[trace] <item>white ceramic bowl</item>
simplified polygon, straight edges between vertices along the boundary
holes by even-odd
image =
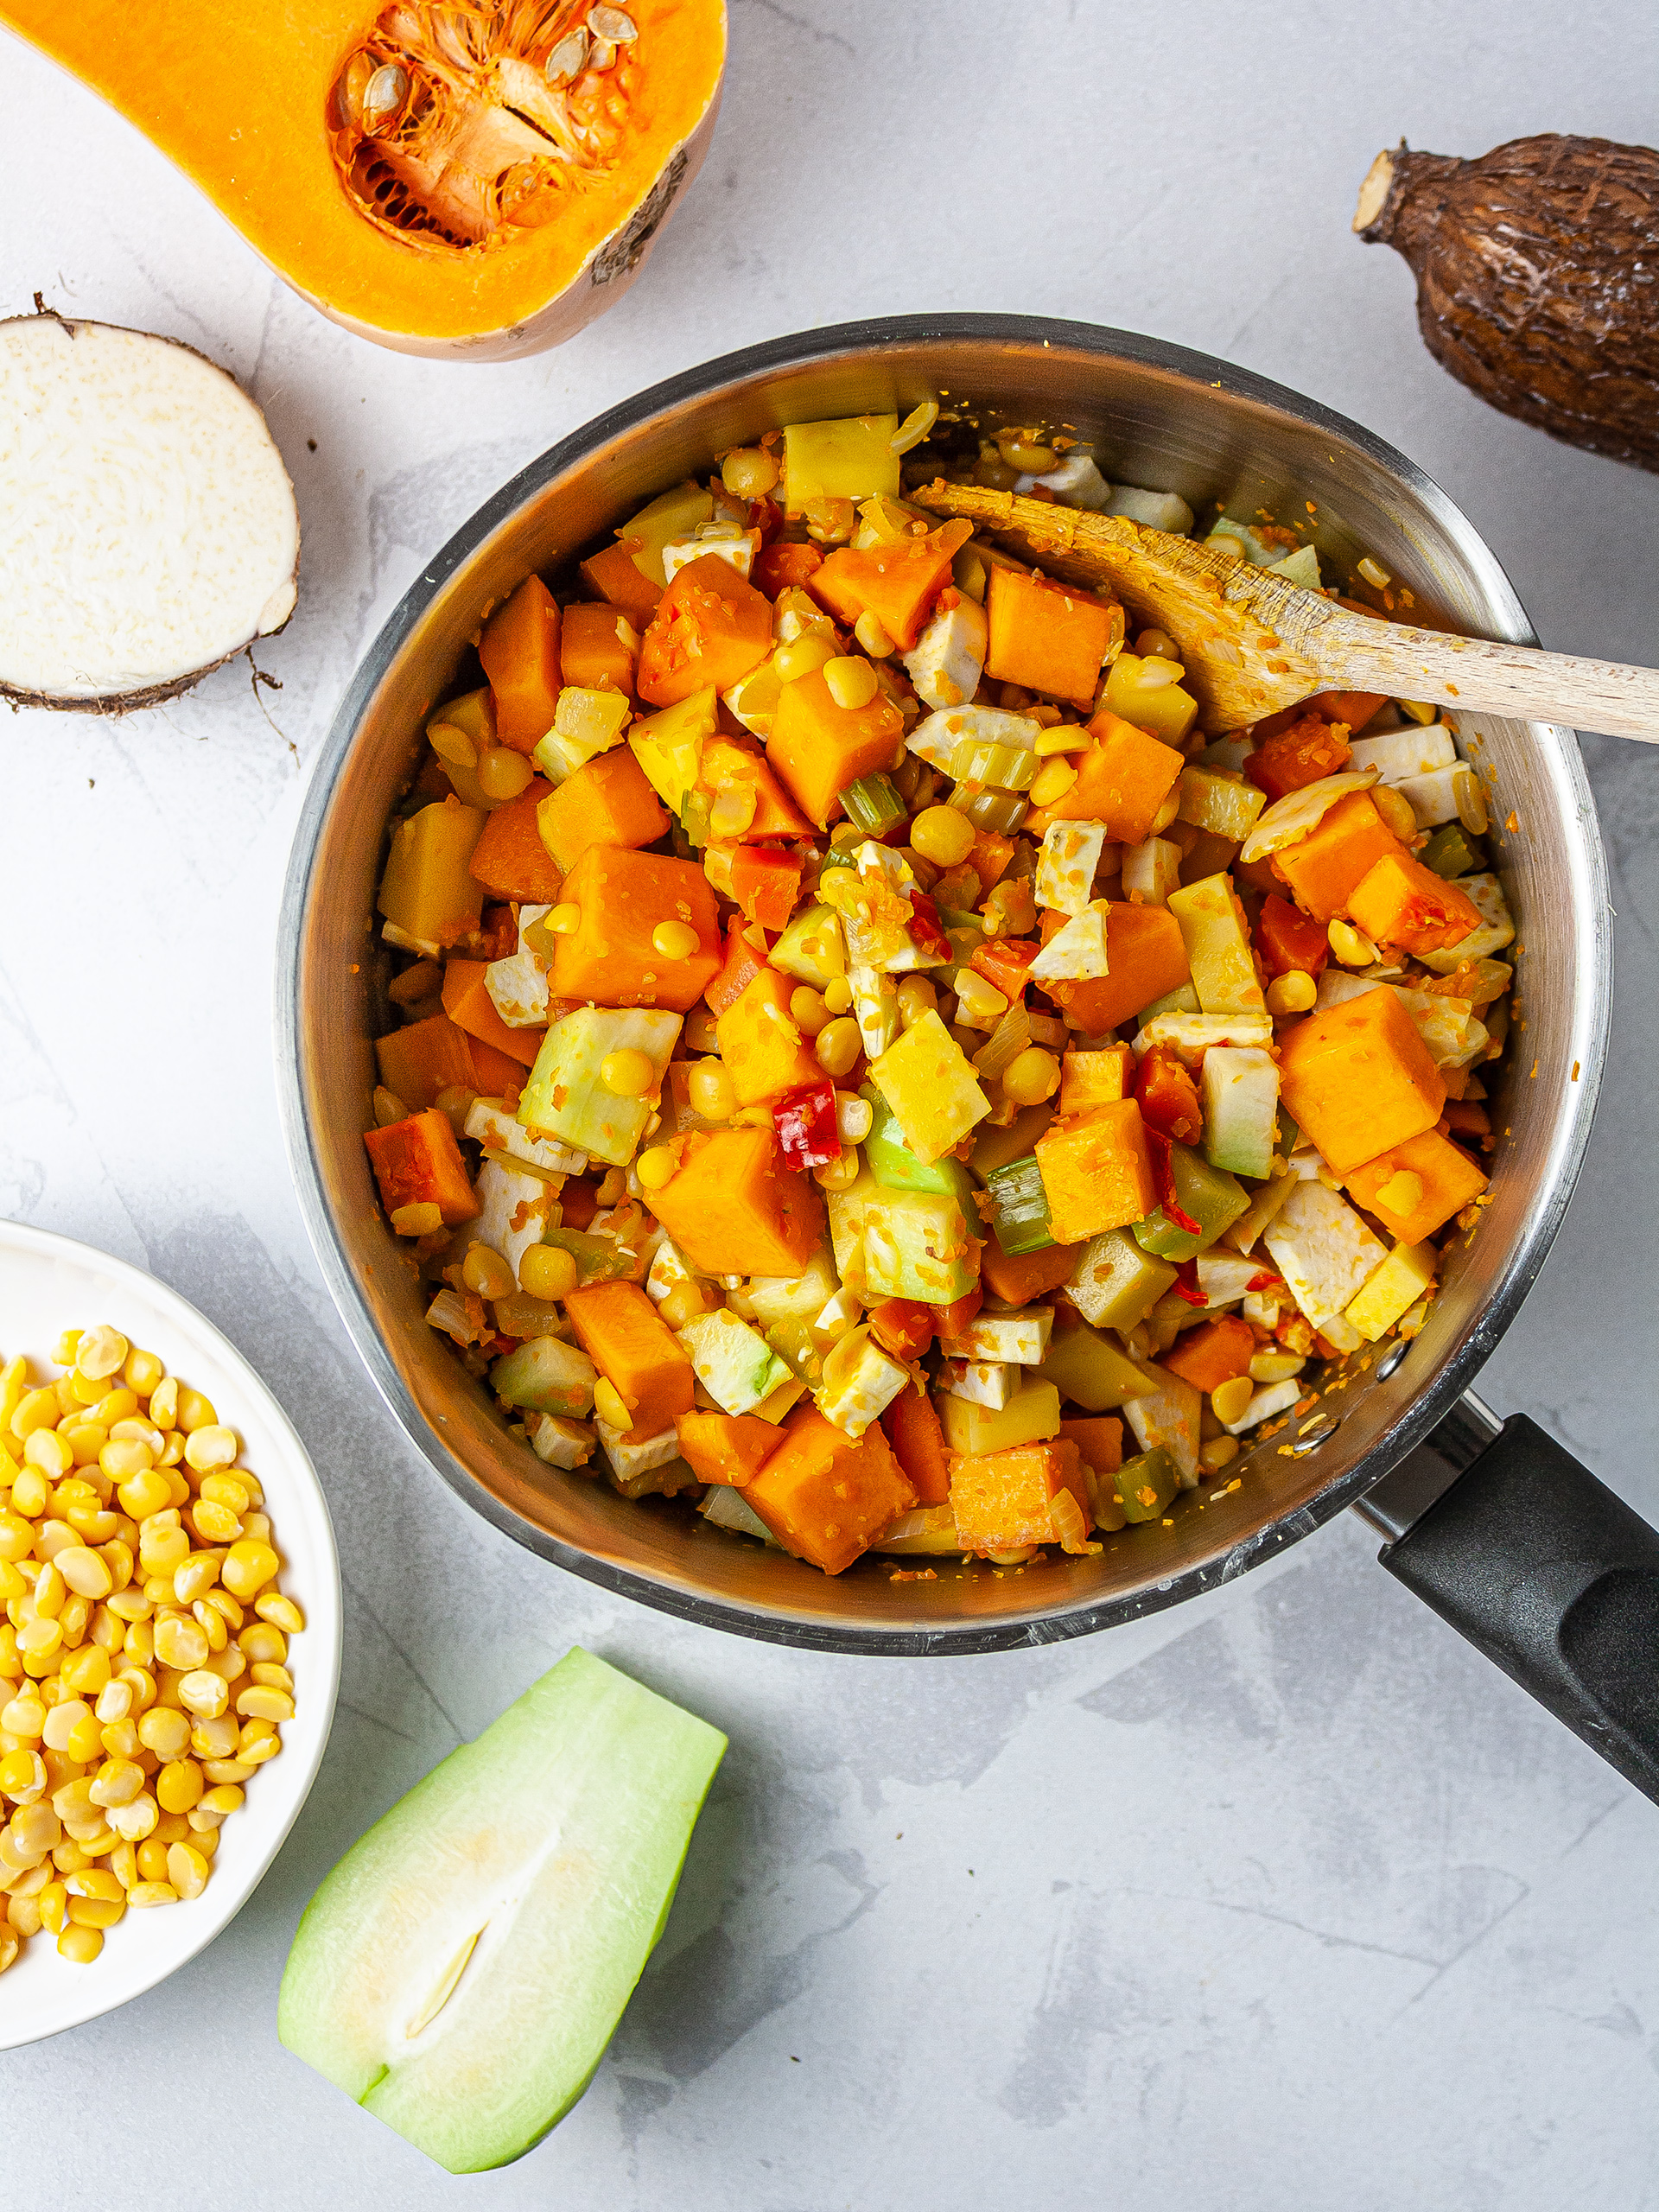
[[[298,1433],[256,1371],[213,1325],[178,1294],[136,1268],[79,1243],[26,1225],[0,1222],[0,1361],[24,1352],[36,1372],[48,1372],[51,1350],[63,1330],[106,1322],[162,1360],[169,1372],[205,1392],[244,1440],[244,1459],[261,1481],[283,1566],[278,1586],[302,1606],[308,1625],[290,1645],[297,1713],[283,1728],[284,1751],[249,1780],[245,1805],[224,1823],[212,1878],[199,1899],[128,1914],[107,1933],[101,1957],[86,1967],[61,1960],[45,1929],[26,1942],[15,1965],[0,1977],[0,2050],[26,2044],[81,2024],[146,1992],[196,1955],[231,1922],[265,1873],[303,1804],[319,1769],[332,1722],[339,1677],[341,1609],[338,1560],[327,1503]]]

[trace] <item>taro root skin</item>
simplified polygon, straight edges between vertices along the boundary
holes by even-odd
[[[1659,150],[1599,139],[1546,133],[1510,142],[1473,161],[1396,149],[1379,155],[1363,186],[1353,228],[1364,240],[1393,245],[1417,276],[1419,325],[1424,341],[1440,365],[1486,402],[1569,444],[1659,473]]]

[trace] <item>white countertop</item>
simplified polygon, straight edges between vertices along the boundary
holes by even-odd
[[[286,291],[139,136],[41,60],[0,36],[0,314],[48,305],[183,337],[232,370],[264,405],[299,487],[305,543],[298,613],[257,658],[283,687],[256,701],[245,664],[129,721],[0,715],[0,1211],[87,1239],[149,1268],[200,1304],[255,1361],[302,1426],[334,1503],[346,1582],[346,1675],[328,1763],[296,1834],[240,1919],[188,1969],[117,2015],[5,2060],[0,2203],[157,2207],[447,2206],[462,2189],[289,2056],[275,2039],[275,1986],[300,1907],[328,1865],[393,1799],[577,1640],[716,1721],[733,1739],[664,1942],[584,2102],[536,2153],[465,2190],[469,2204],[630,2212],[1007,2206],[1540,2212],[1653,2202],[1659,2006],[1651,1879],[1658,1813],[1374,1567],[1376,1538],[1350,1517],[1214,1597],[1132,1629],[1033,1654],[910,1665],[804,1656],[692,1630],[558,1573],[470,1516],[402,1439],[347,1344],[305,1240],[277,1127],[270,1025],[276,903],[305,770],[354,661],[423,559],[513,469],[616,397],[736,345],[868,312],[1007,308],[1116,323],[1211,350],[1328,402],[1405,448],[1465,508],[1504,562],[1548,645],[1652,661],[1659,481],[1567,449],[1488,410],[1436,368],[1417,339],[1405,264],[1348,235],[1356,188],[1375,151],[1396,139],[1466,155],[1536,128],[1638,139],[1652,130],[1659,26],[1636,3],[1405,0],[1385,10],[1121,10],[736,0],[725,109],[704,173],[627,298],[566,348],[506,367],[420,363],[347,337]],[[1654,754],[1586,740],[1613,875],[1619,970],[1612,1052],[1588,1166],[1544,1275],[1478,1387],[1500,1412],[1526,1409],[1655,1518],[1653,1282],[1656,1223]]]

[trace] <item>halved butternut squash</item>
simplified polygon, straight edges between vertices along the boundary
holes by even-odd
[[[615,8],[535,0],[508,9],[480,0],[373,6],[360,0],[315,0],[303,10],[273,10],[262,0],[190,0],[161,13],[110,0],[3,0],[3,19],[103,96],[168,156],[296,292],[358,334],[407,353],[505,359],[566,340],[627,289],[679,193],[696,173],[715,125],[728,41],[724,0],[630,0]]]

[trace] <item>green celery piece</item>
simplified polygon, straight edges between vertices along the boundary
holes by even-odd
[[[639,1271],[639,1254],[626,1251],[612,1239],[560,1225],[546,1229],[542,1242],[568,1251],[578,1263],[580,1285],[603,1281],[636,1278]]]
[[[1451,880],[1484,869],[1487,862],[1481,843],[1458,823],[1442,824],[1432,833],[1419,855],[1423,864],[1444,879]]]
[[[873,1082],[863,1085],[860,1094],[871,1106],[874,1118],[871,1131],[863,1146],[866,1161],[877,1183],[887,1189],[948,1194],[966,1206],[973,1189],[972,1179],[963,1162],[948,1155],[933,1163],[922,1163],[905,1143],[901,1126],[879,1088]]]
[[[1085,1323],[1053,1338],[1038,1371],[1041,1377],[1054,1383],[1063,1395],[1090,1414],[1113,1410],[1132,1397],[1149,1395],[1154,1387],[1115,1343]]]
[[[986,1187],[996,1205],[993,1231],[1002,1251],[1011,1256],[1052,1247],[1055,1241],[1049,1232],[1050,1208],[1039,1164],[1033,1154],[994,1169],[986,1178]]]
[[[1130,1523],[1144,1523],[1163,1517],[1179,1485],[1176,1465],[1167,1447],[1160,1445],[1125,1461],[1114,1478],[1127,1518]]]
[[[857,779],[841,791],[838,798],[849,819],[876,838],[906,818],[908,810],[887,775],[879,772]]]
[[[1133,1225],[1132,1233],[1145,1251],[1179,1262],[1209,1247],[1249,1205],[1249,1194],[1231,1173],[1211,1166],[1198,1152],[1176,1142],[1171,1147],[1171,1166],[1177,1203],[1201,1228],[1198,1235],[1173,1225],[1160,1206],[1144,1221]]]

